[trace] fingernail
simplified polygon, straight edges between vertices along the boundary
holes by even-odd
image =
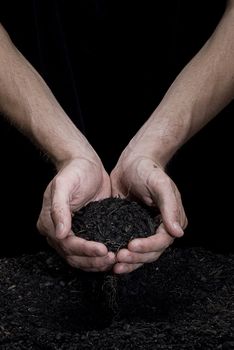
[[[58,223],[56,226],[56,236],[57,238],[61,238],[63,234],[64,224],[62,223]]]
[[[182,228],[179,223],[175,222],[173,225],[174,229],[176,230],[176,234],[178,237],[182,237],[184,234],[184,232]]]

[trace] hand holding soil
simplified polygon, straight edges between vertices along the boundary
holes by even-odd
[[[107,249],[103,244],[99,243],[90,242],[75,236],[71,231],[71,223],[72,211],[78,210],[83,207],[85,203],[110,196],[111,191],[109,178],[98,158],[95,162],[88,159],[88,153],[86,159],[80,158],[72,159],[61,164],[57,174],[48,185],[44,195],[42,208],[37,225],[39,232],[45,236],[49,244],[73,267],[82,269],[86,271],[102,271],[115,263],[115,258],[114,254],[108,254]],[[87,182],[87,173],[89,175]]]
[[[118,254],[125,249],[127,250],[129,242],[136,238],[145,238],[154,234],[159,225],[160,220],[154,209],[131,200],[115,197],[91,202],[82,208],[74,214],[72,222],[72,229],[75,234],[76,235],[89,241],[93,241],[102,243],[107,247],[108,251],[114,252],[118,258]],[[105,295],[109,305],[114,310],[117,304],[118,285],[119,281],[116,275],[108,274],[99,277],[101,278],[101,294]],[[98,288],[93,287],[94,282],[92,277],[90,286],[86,290],[95,290],[94,295],[98,294]]]
[[[83,239],[104,243],[110,252],[111,251],[117,254],[123,248],[127,249],[129,242],[136,238],[145,238],[154,235],[159,225],[159,215],[157,216],[154,209],[139,203],[125,199],[114,197],[116,198],[108,198],[99,201],[91,202],[74,214],[72,222],[72,229],[75,234]]]
[[[112,195],[128,196],[130,198],[137,198],[146,204],[151,207],[157,208],[161,214],[162,222],[157,229],[157,233],[145,238],[138,238],[133,240],[129,243],[128,249],[121,249],[117,255],[117,263],[114,267],[114,273],[128,273],[136,269],[146,263],[150,263],[158,259],[167,247],[171,245],[176,237],[181,237],[187,224],[187,218],[182,203],[180,194],[176,186],[172,180],[166,173],[162,166],[147,156],[143,157],[144,151],[141,145],[137,145],[133,139],[130,144],[135,146],[127,146],[121,155],[117,163],[110,176],[112,189]]]

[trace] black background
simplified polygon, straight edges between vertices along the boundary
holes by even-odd
[[[218,1],[135,1],[50,1],[28,0],[23,2],[10,1],[0,5],[1,20],[15,44],[42,75],[65,110],[75,123],[85,134],[102,159],[108,171],[112,169],[121,151],[139,128],[153,111],[176,76],[210,36],[222,15],[224,8],[224,1]],[[233,143],[231,120],[234,110],[232,102],[211,122],[179,151],[169,165],[168,171],[181,192],[189,222],[185,237],[177,241],[177,245],[201,245],[220,251],[233,251],[232,204],[233,185],[232,155]],[[0,124],[1,175],[1,220],[0,251],[1,255],[11,255],[45,248],[44,238],[39,236],[36,229],[36,222],[40,211],[43,193],[46,186],[55,173],[53,167],[43,154],[24,136],[1,117]]]

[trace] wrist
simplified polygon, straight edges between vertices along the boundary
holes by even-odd
[[[132,139],[126,148],[125,152],[125,156],[138,157],[147,157],[151,159],[163,168],[164,168],[177,151],[186,141],[189,137],[190,131],[190,113],[183,111],[180,114],[177,110],[177,114],[162,110],[161,108],[157,108],[147,121]]]
[[[74,149],[68,145],[68,149],[65,149],[54,157],[52,155],[51,159],[57,170],[58,171],[65,167],[68,163],[78,160],[82,159],[94,164],[96,164],[99,168],[103,167],[102,163],[99,157],[96,153],[92,148],[90,149],[91,146],[88,144],[89,145],[85,148],[80,146],[75,149]]]
[[[95,151],[84,135],[80,131],[58,104],[55,101],[53,106],[51,102],[47,104],[47,111],[43,113],[42,109],[35,111],[34,109],[28,117],[30,121],[30,129],[28,133],[33,141],[45,152],[57,169],[60,169],[66,163],[74,159],[80,158],[84,158],[96,163],[100,162],[100,159]],[[38,120],[43,120],[44,115],[46,118],[43,123],[39,123]]]

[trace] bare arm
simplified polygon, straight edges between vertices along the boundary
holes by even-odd
[[[52,159],[57,165],[66,160],[83,154],[87,154],[95,159],[95,152],[85,138],[79,131],[72,122],[61,107],[46,84],[41,77],[31,65],[14,46],[4,28],[0,24],[0,109],[4,115],[24,133],[42,148]]]
[[[44,195],[42,208],[37,225],[39,232],[46,236],[47,240],[70,265],[89,271],[102,271],[110,268],[115,263],[115,257],[113,253],[109,253],[103,244],[89,241],[74,236],[71,230],[71,223],[72,211],[77,210],[90,201],[104,198],[110,196],[110,180],[98,156],[87,140],[72,122],[63,110],[44,81],[30,64],[14,46],[4,28],[0,24],[0,111],[19,129],[43,149],[50,157],[55,164],[58,170],[57,174],[48,185]]]
[[[150,156],[163,166],[167,163],[180,146],[184,144],[188,139],[198,131],[215,116],[233,99],[234,93],[234,0],[228,2],[226,10],[214,33],[194,58],[188,64],[182,71],[171,86],[160,104],[149,119],[132,140],[129,146],[134,152]]]
[[[162,222],[155,235],[148,238],[138,238],[130,242],[127,249],[120,250],[117,256],[117,263],[114,268],[115,273],[124,273],[132,271],[145,263],[155,261],[173,241],[174,237],[181,237],[187,225],[187,220],[180,194],[175,184],[164,171],[165,166],[179,148],[225,107],[232,100],[234,93],[234,0],[228,2],[226,10],[221,20],[213,34],[200,51],[187,65],[182,71],[171,86],[161,102],[148,120],[133,138],[120,156],[119,161],[111,174],[112,194],[129,195],[136,196],[149,205],[158,207],[162,216]]]

